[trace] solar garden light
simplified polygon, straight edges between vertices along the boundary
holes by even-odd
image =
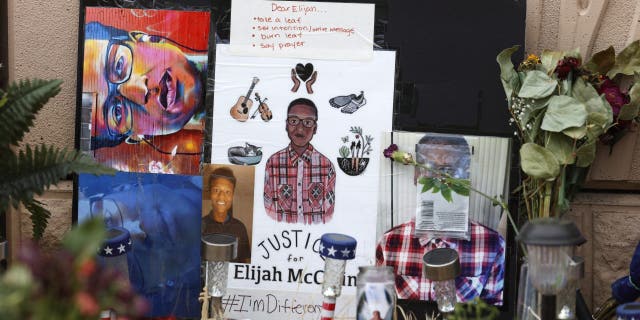
[[[205,286],[201,294],[200,299],[203,303],[201,316],[203,320],[209,319],[220,320],[224,319],[224,311],[222,307],[222,297],[226,294],[227,286],[227,279],[229,262],[237,257],[237,252],[238,242],[237,237],[229,234],[220,233],[204,234],[201,239],[201,254],[204,261],[205,281]]]
[[[115,270],[120,273],[125,279],[129,279],[129,272],[127,258],[127,253],[131,251],[132,247],[132,243],[129,231],[122,227],[109,227],[106,232],[106,239],[98,252],[98,263],[108,268]],[[103,310],[99,318],[108,320],[112,319],[116,319],[117,316],[113,310]]]
[[[355,258],[355,250],[358,242],[353,238],[347,235],[335,233],[322,234],[320,241],[320,254],[325,260],[324,273],[322,287],[322,293],[324,297],[321,314],[321,320],[332,320],[334,314],[336,299],[341,293],[342,283],[345,271],[346,261]]]
[[[458,254],[456,250],[451,248],[436,248],[426,253],[423,257],[423,273],[425,277],[434,282],[434,288],[438,309],[443,314],[448,314],[454,311],[455,305],[457,301],[456,292],[455,279],[460,273],[460,263]]]
[[[522,228],[516,239],[525,244],[527,252],[527,258],[529,266],[529,275],[531,283],[542,296],[541,303],[541,320],[556,320],[556,295],[566,286],[569,276],[569,266],[575,247],[582,244],[586,241],[574,223],[570,221],[551,218],[539,218],[527,222]]]
[[[567,283],[564,289],[562,289],[558,295],[557,313],[557,318],[562,320],[569,319],[577,319],[576,310],[576,299],[577,291],[579,288],[579,281],[584,278],[584,259],[578,256],[574,256],[569,263],[569,268],[567,278]]]

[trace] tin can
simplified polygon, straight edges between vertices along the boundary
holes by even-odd
[[[357,320],[392,320],[396,305],[397,298],[395,290],[395,277],[393,271],[393,267],[387,266],[361,266],[357,278],[357,291],[356,295],[357,303]]]

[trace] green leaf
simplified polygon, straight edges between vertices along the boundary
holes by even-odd
[[[529,98],[538,99],[547,97],[552,94],[557,86],[557,81],[551,78],[545,73],[537,70],[533,70],[526,73],[525,78],[519,91],[517,96],[524,98]]]
[[[620,120],[631,120],[638,116],[638,112],[640,111],[640,84],[636,83],[631,87],[629,92],[630,98],[630,102],[622,106],[618,118]]]
[[[61,89],[62,80],[26,80],[10,85],[7,90],[6,97],[7,101],[5,105],[0,108],[0,119],[2,119],[2,125],[0,125],[0,145],[17,145],[32,125],[36,114],[46,103],[49,99],[55,96]]]
[[[541,146],[534,143],[526,143],[520,148],[521,168],[526,174],[534,178],[548,180],[555,179],[558,175],[560,170],[560,166],[558,161],[551,151],[548,150]]]
[[[438,180],[437,179],[428,177],[422,177],[419,179],[419,183],[423,185],[421,192],[423,193],[428,191],[433,188],[435,184],[434,180]]]
[[[558,133],[550,133],[549,138],[547,141],[545,148],[553,154],[556,158],[560,164],[573,164],[575,161],[575,157],[573,153],[573,140],[565,135]]]
[[[541,55],[541,58],[540,56],[542,66],[545,68],[548,74],[555,70],[556,67],[559,60],[560,60],[564,57],[564,53],[560,51],[550,51],[544,50]]]
[[[588,131],[586,126],[583,126],[579,127],[571,127],[566,129],[562,131],[563,134],[572,139],[573,139],[577,140],[582,138],[585,137]]]
[[[500,76],[504,91],[508,101],[510,104],[511,97],[513,91],[518,89],[520,82],[518,75],[515,70],[511,58],[512,54],[518,50],[520,46],[516,45],[516,46],[502,50],[498,55],[496,59],[499,65],[500,69]]]
[[[3,155],[0,164],[0,172],[3,172],[3,177],[0,181],[0,212],[6,211],[10,205],[17,208],[21,202],[35,217],[32,221],[34,225],[34,237],[39,238],[46,227],[49,212],[33,200],[34,195],[41,194],[52,185],[57,184],[60,179],[65,178],[70,172],[83,172],[97,174],[114,174],[115,170],[95,162],[91,157],[76,150],[69,151],[42,144],[33,148],[28,145],[17,154],[11,153]]]
[[[453,202],[451,190],[446,184],[442,184],[441,187],[441,194],[444,199],[448,202]]]
[[[589,113],[587,120],[587,124],[586,128],[587,128],[590,139],[597,139],[600,135],[604,133],[607,127],[611,124],[611,120],[607,116],[600,113]]]
[[[595,158],[596,154],[596,141],[591,141],[578,148],[576,152],[577,159],[576,166],[581,167],[587,167],[591,165]]]
[[[607,74],[611,69],[614,65],[616,60],[615,54],[615,50],[613,46],[609,46],[608,48],[602,51],[595,53],[590,60],[583,66],[588,70],[599,73],[603,75]]]
[[[586,106],[574,98],[567,96],[553,96],[550,100],[541,125],[541,129],[553,132],[559,132],[570,127],[578,127],[584,125],[587,115]]]
[[[83,259],[95,256],[97,249],[101,247],[102,241],[105,239],[106,231],[103,220],[99,218],[94,218],[85,221],[72,229],[71,231],[66,234],[62,241],[65,247],[77,256],[78,261]]]
[[[450,188],[456,193],[463,196],[469,196],[470,192],[470,180],[466,179],[447,178],[446,181]]]
[[[632,75],[636,72],[640,72],[640,41],[636,40],[630,44],[619,53],[615,62],[614,66],[607,72],[607,76],[612,79],[618,74],[623,73],[621,74]]]
[[[578,77],[573,85],[573,92],[573,97],[577,100],[583,103],[585,103],[590,100],[595,98],[599,98],[599,95],[594,87],[590,84],[580,77]]]

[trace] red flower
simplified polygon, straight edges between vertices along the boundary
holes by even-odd
[[[605,78],[597,91],[600,94],[604,94],[606,99],[611,106],[614,117],[617,117],[619,113],[622,106],[630,102],[630,97],[622,92],[621,91],[617,84],[608,78]]]
[[[581,61],[578,59],[574,57],[566,57],[563,59],[558,61],[555,71],[557,74],[559,79],[566,79],[569,73],[573,70],[577,70],[577,69],[580,65]]]

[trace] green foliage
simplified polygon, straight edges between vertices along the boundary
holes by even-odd
[[[508,111],[511,115],[510,124],[514,129],[514,133],[520,140],[521,167],[525,174],[520,190],[525,208],[530,218],[552,214],[562,215],[568,207],[568,203],[580,182],[576,181],[570,185],[566,183],[568,176],[582,176],[573,172],[590,166],[594,160],[598,141],[612,145],[628,130],[632,121],[637,122],[640,118],[640,51],[640,41],[634,41],[617,55],[612,47],[597,53],[584,64],[578,50],[564,51],[543,51],[539,57],[530,53],[516,68],[510,58],[518,50],[517,46],[505,49],[497,55],[496,60],[500,68],[500,77],[506,94]]]
[[[96,260],[96,249],[101,247],[106,232],[102,219],[92,219],[81,224],[66,234],[60,247],[51,252],[27,240],[18,253],[18,259],[0,278],[0,319],[18,319],[81,320],[98,319],[101,310],[114,309],[118,315],[130,319],[138,319],[148,308],[147,302],[135,293],[127,278],[115,268],[99,264]]]
[[[489,320],[498,319],[500,314],[499,310],[495,307],[487,304],[483,301],[477,298],[472,301],[465,303],[460,303],[456,304],[453,314],[448,316],[447,319],[452,320],[471,320],[475,319],[480,320]]]
[[[341,146],[339,150],[339,154],[340,154],[342,158],[348,158],[350,153],[350,149],[347,147],[343,145],[344,146]]]
[[[40,195],[52,185],[73,172],[82,172],[98,174],[114,174],[114,170],[96,163],[91,157],[76,150],[66,150],[44,144],[34,146],[26,145],[17,153],[12,149],[17,146],[33,124],[37,112],[42,109],[48,100],[60,92],[61,80],[24,80],[10,85],[6,92],[0,91],[0,212],[5,212],[11,207],[18,209],[21,203],[30,212],[33,225],[33,237],[37,239],[41,238],[47,226],[50,213],[41,203],[34,199],[34,195]]]

